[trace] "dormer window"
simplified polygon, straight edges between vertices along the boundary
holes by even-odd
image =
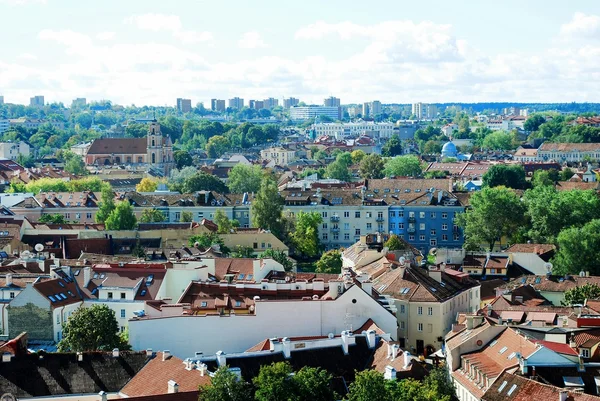
[[[581,347],[580,352],[581,357],[586,358],[590,358],[590,349],[588,348],[582,348]]]

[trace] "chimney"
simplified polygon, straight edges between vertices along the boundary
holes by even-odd
[[[433,269],[428,271],[430,277],[439,283],[443,282],[442,281],[442,274],[441,270],[437,269]]]
[[[224,352],[220,350],[216,354],[217,363],[219,367],[222,367],[226,365],[226,356]]]
[[[101,401],[107,401],[108,399],[108,394],[104,391],[100,391],[98,394],[100,398]]]
[[[118,348],[114,348],[112,351],[112,355],[114,358],[118,358],[119,356],[119,350]]]
[[[562,388],[559,392],[559,401],[566,401],[568,398],[568,394],[569,394],[567,390],[562,390]]]
[[[349,347],[351,334],[349,331],[342,331],[341,334],[342,343],[343,351],[345,355],[348,355],[349,351]]]
[[[147,348],[149,349],[146,349],[146,356],[148,357],[152,357],[153,355],[153,350],[151,348]]]
[[[376,334],[375,330],[369,330],[366,334],[368,345],[369,348],[375,348],[376,344]]]
[[[397,355],[400,348],[398,344],[392,344],[391,349],[391,356],[390,360],[393,361],[394,361]]]
[[[162,360],[163,362],[169,359],[170,359],[171,355],[169,350],[164,350],[162,356]]]
[[[288,337],[284,337],[282,341],[284,357],[287,359],[290,359],[291,357],[291,341]]]
[[[4,352],[2,355],[2,362],[10,362],[12,357],[12,354],[9,352]]]
[[[8,287],[12,285],[13,283],[13,275],[11,273],[7,273],[6,276],[6,286]]]
[[[279,338],[271,338],[270,340],[269,338],[270,346],[270,350],[273,352],[281,352],[283,351],[283,347],[282,343],[277,339]]]
[[[83,353],[81,352],[77,352],[77,360],[78,362],[82,362],[83,360]]]
[[[411,358],[411,354],[407,351],[405,351],[404,354],[404,364],[403,369],[408,369],[408,368],[410,365],[412,360]]]
[[[474,317],[472,316],[467,316],[466,319],[466,326],[467,330],[472,330],[474,326]]]
[[[369,279],[361,284],[361,288],[370,296],[372,295],[372,288],[373,284]]]
[[[385,367],[384,379],[387,380],[396,380],[396,371],[393,367],[388,365],[388,366]]]
[[[207,365],[203,363],[199,362],[197,366],[197,368],[199,371],[201,376],[205,376],[207,372]]]
[[[179,392],[179,387],[178,383],[173,380],[169,380],[168,383],[168,391],[166,391],[170,394]]]
[[[83,268],[84,277],[84,281],[83,286],[86,287],[87,287],[91,279],[91,268],[88,266],[87,266]]]

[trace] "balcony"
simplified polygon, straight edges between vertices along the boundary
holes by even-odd
[[[414,234],[416,231],[416,230],[415,226],[410,226],[407,228],[407,232],[410,234]]]
[[[408,217],[408,222],[411,223],[415,223],[416,221],[416,219],[413,215],[412,217]]]
[[[385,220],[384,217],[377,217],[376,220],[376,222],[383,222]]]
[[[339,216],[333,215],[335,216],[331,216],[330,221],[333,222],[339,222],[340,219]]]
[[[330,230],[332,233],[338,233],[340,232],[340,228],[338,227],[331,227]]]

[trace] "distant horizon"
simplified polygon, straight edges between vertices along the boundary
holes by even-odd
[[[152,0],[106,1],[96,8],[78,0],[0,0],[1,34],[5,39],[0,56],[0,92],[9,103],[26,104],[34,94],[43,94],[48,101],[69,104],[75,98],[110,99],[116,104],[172,105],[178,97],[206,104],[210,98],[228,99],[236,96],[247,99],[296,97],[309,104],[319,104],[330,95],[339,97],[344,105],[378,100],[385,104],[407,104],[417,102],[443,104],[460,98],[461,103],[511,102],[518,103],[600,103],[600,1],[582,0],[572,3],[541,0],[506,0],[501,3],[433,0],[423,3],[404,3],[391,0],[381,0],[376,7],[359,6],[343,0],[309,0],[282,5],[276,0],[215,2],[180,0],[175,4]]]

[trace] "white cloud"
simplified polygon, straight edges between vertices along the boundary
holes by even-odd
[[[125,19],[125,23],[131,24],[135,25],[138,29],[142,30],[158,32],[170,32],[173,37],[185,43],[191,43],[208,42],[213,40],[213,36],[212,33],[204,31],[186,30],[183,27],[180,17],[176,15],[172,15],[148,13],[149,14],[138,15],[132,16]]]
[[[98,33],[95,37],[97,40],[104,41],[112,40],[116,37],[116,33],[115,32],[111,32],[107,31],[106,32],[102,32]]]
[[[70,30],[61,30],[57,31],[48,29],[45,29],[39,32],[38,37],[39,39],[53,41],[57,42],[66,46],[69,53],[81,52],[88,48],[92,45],[92,41],[90,37],[84,34]]]
[[[560,33],[563,35],[593,38],[597,39],[600,34],[600,16],[596,15],[587,15],[578,11],[569,22],[561,26]]]
[[[17,56],[17,58],[20,60],[26,60],[30,61],[37,60],[38,58],[38,57],[30,53],[22,53]]]
[[[20,5],[39,4],[46,4],[48,0],[0,0],[0,4],[16,5]]]
[[[243,34],[241,38],[238,42],[238,47],[246,49],[251,49],[262,48],[267,47],[260,34],[256,31],[250,31]]]

